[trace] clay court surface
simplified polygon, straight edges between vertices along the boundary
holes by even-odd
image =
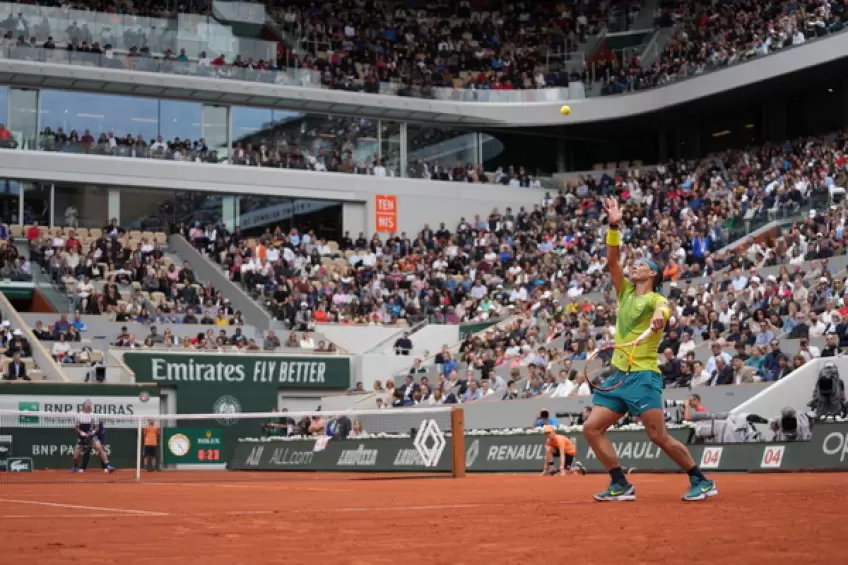
[[[265,474],[242,481],[221,481],[216,474],[171,472],[146,475],[142,484],[0,484],[0,554],[6,563],[48,564],[76,562],[89,564],[226,565],[298,564],[359,565],[607,564],[611,565],[716,563],[721,564],[843,564],[848,534],[848,505],[839,493],[848,492],[848,474],[717,475],[720,496],[703,503],[682,503],[679,498],[688,482],[681,475],[633,475],[640,500],[629,503],[595,503],[589,495],[606,487],[606,476],[548,477],[521,475],[476,475],[460,479],[356,480],[323,474]]]

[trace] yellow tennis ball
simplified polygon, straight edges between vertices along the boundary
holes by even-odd
[[[567,105],[563,105],[560,110],[561,114],[565,116],[570,115],[571,111],[571,107]]]

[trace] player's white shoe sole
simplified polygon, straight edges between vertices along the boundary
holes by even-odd
[[[636,493],[635,488],[631,485],[622,488],[621,486],[614,485],[602,493],[594,494],[594,500],[602,502],[619,502],[636,501]]]
[[[611,496],[604,496],[595,494],[593,498],[597,501],[605,502],[636,501],[636,494],[629,495]]]

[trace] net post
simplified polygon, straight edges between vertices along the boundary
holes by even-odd
[[[136,461],[135,478],[136,482],[140,482],[141,476],[142,452],[142,418],[138,416],[136,424],[136,431],[137,435],[136,440]]]
[[[451,412],[451,433],[452,439],[451,443],[452,447],[452,474],[454,478],[460,478],[465,477],[466,471],[466,455],[464,431],[464,410],[461,408],[453,408]]]

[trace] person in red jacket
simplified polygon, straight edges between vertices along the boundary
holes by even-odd
[[[33,222],[33,224],[27,229],[26,233],[26,237],[27,241],[31,242],[39,238],[40,234],[40,230],[39,227],[38,222]]]

